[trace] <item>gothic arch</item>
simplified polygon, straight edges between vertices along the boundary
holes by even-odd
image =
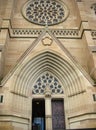
[[[64,91],[67,96],[71,96],[75,94],[81,93],[85,89],[82,86],[80,74],[77,73],[76,69],[71,63],[60,56],[59,55],[52,52],[47,51],[42,53],[41,53],[36,56],[30,60],[19,70],[17,75],[18,75],[16,79],[15,78],[14,89],[13,91],[16,93],[22,94],[23,95],[28,96],[29,92],[32,91],[32,87],[36,81],[39,76],[46,71],[51,73],[56,76],[63,87]]]

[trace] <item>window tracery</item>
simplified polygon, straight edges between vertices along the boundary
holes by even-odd
[[[49,86],[49,90],[50,89],[52,94],[62,94],[63,92],[62,88],[58,80],[56,79],[58,78],[56,78],[50,74],[49,73],[45,73],[45,74],[38,78],[38,79],[33,87],[33,89],[32,93],[35,94],[44,94],[46,87]]]
[[[62,3],[54,0],[49,1],[51,0],[32,0],[30,1],[26,4],[25,5],[23,9],[23,13],[25,18],[31,22],[36,23],[34,24],[45,25],[53,25],[64,21],[68,14],[67,8],[66,6],[61,4]]]

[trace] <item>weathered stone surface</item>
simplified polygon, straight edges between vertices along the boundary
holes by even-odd
[[[96,95],[96,90],[94,86],[96,86],[96,7],[96,0],[57,0],[61,5],[63,1],[63,7],[65,3],[67,7],[66,9],[69,13],[67,18],[63,22],[50,26],[46,22],[46,26],[41,26],[30,22],[23,16],[22,9],[27,1],[28,0],[0,0],[0,84],[0,96],[3,96],[3,102],[0,103],[0,130],[32,130],[32,121],[33,115],[32,110],[33,108],[32,103],[33,99],[44,99],[46,102],[45,114],[46,120],[49,124],[46,125],[46,130],[52,130],[52,126],[48,126],[52,121],[51,103],[51,99],[64,99],[64,104],[65,120],[66,129],[94,128],[96,128],[96,102],[93,95]],[[32,90],[37,81],[46,71],[57,78],[65,94],[51,94],[47,97],[45,93],[39,94],[32,94]],[[46,116],[47,109],[50,114]],[[58,15],[56,13],[56,20]],[[37,86],[40,90],[40,86]],[[48,105],[50,102],[50,107]]]

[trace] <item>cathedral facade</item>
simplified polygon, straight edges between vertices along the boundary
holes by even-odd
[[[75,130],[82,129],[89,129],[91,128],[96,129],[96,0],[0,0],[0,130],[64,130],[71,129]]]

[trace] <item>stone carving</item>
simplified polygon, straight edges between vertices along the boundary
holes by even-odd
[[[43,31],[43,29],[38,28],[36,29],[11,29],[10,32],[11,38],[12,36],[15,37],[13,36],[18,37],[27,37],[25,36],[30,37],[36,37],[37,38]],[[76,38],[81,37],[80,32],[78,29],[72,29],[74,30],[70,29],[69,30],[63,29],[49,29],[51,33],[55,35],[55,37],[64,38],[65,37]],[[92,33],[93,35],[93,30]]]
[[[30,1],[29,1],[24,5],[23,10],[24,11],[22,11],[25,18],[29,21],[33,23],[45,26],[46,24],[48,25],[52,25],[60,23],[64,21],[67,17],[69,12],[67,7],[62,1],[62,3],[56,0],[57,1],[53,0],[32,0]]]
[[[33,85],[33,89],[32,93],[35,94],[42,94],[46,93],[48,95],[49,94],[50,96],[51,92],[53,94],[62,94],[63,92],[63,90],[60,84],[59,83],[59,82],[55,77],[48,73],[43,74],[41,77],[38,78],[34,86]]]
[[[53,41],[50,37],[46,37],[42,39],[42,44],[46,46],[51,46],[51,45]]]
[[[51,90],[49,84],[46,84],[45,93],[46,98],[47,97],[51,97]]]

